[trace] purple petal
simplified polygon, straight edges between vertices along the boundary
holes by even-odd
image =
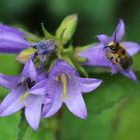
[[[92,78],[79,78],[80,82],[81,91],[85,93],[86,92],[90,92],[94,90],[99,86],[100,86],[100,85],[102,82],[102,80],[100,80]]]
[[[126,48],[127,51],[130,56],[131,56],[135,55],[139,50],[140,52],[140,45],[134,42],[122,42],[121,45],[125,47],[123,48]]]
[[[111,74],[113,75],[117,73],[118,70],[120,70],[120,66],[119,65],[115,65],[114,63],[114,65],[112,64]]]
[[[97,37],[101,43],[105,46],[109,44],[108,43],[111,41],[110,37],[106,36],[108,35],[100,34],[102,35],[97,35]]]
[[[124,20],[120,20],[119,25],[118,23],[117,27],[112,36],[112,41],[115,41],[119,42],[123,40],[125,33],[125,25],[123,21]],[[117,40],[115,40],[115,39],[116,39]]]
[[[137,80],[136,76],[132,69],[125,70],[121,70],[123,69],[119,66],[121,65],[113,65],[112,70],[112,76],[114,74],[118,71],[127,77],[135,81]]]
[[[9,89],[13,89],[20,81],[20,78],[15,76],[8,76],[1,74],[0,75],[0,85],[5,87]]]
[[[61,94],[63,93],[62,88],[62,86],[58,83],[55,81],[51,81],[53,82],[49,84],[46,89],[48,89],[49,95],[51,95],[53,99],[53,106],[52,104],[50,109],[50,106],[46,105],[44,105],[43,112],[43,117],[46,118],[47,118],[53,115],[58,112],[58,111],[61,107],[62,105],[62,101]]]
[[[86,65],[93,66],[97,66],[101,67],[99,66],[103,67],[101,66],[106,67],[111,67],[112,65],[112,63],[107,59],[105,55],[104,47],[101,43],[99,44],[98,44],[94,46],[93,47],[79,53],[80,56],[87,59],[87,62],[83,63]]]
[[[47,75],[46,71],[42,70],[44,71],[37,71],[37,81],[39,81],[43,80],[49,76]]]
[[[24,107],[24,102],[22,102],[20,97],[24,95],[25,89],[22,87],[18,87],[18,88],[13,90],[7,95],[3,101],[0,106],[0,116],[6,116],[14,113],[18,111],[22,108]]]
[[[42,96],[44,97],[43,104],[52,104],[53,102],[53,97],[52,99],[51,95],[44,95],[46,96]]]
[[[67,86],[68,92],[68,96],[64,101],[64,102],[70,111],[75,115],[83,119],[85,119],[87,116],[87,111],[86,106],[81,93],[81,89],[79,87],[74,81],[70,81],[68,84],[68,88]]]
[[[28,48],[30,45],[28,41],[24,39],[24,32],[21,31],[15,28],[10,27],[2,24],[0,24],[0,52],[5,53],[18,53],[22,50]]]
[[[31,59],[25,64],[25,65],[22,72],[22,76],[26,78],[28,77],[31,78],[31,79],[36,81],[37,79],[37,75],[36,70],[34,64]]]
[[[44,95],[48,94],[46,88],[47,85],[49,81],[45,79],[46,80],[43,80],[37,83],[31,88],[30,93],[37,95]]]
[[[49,112],[53,105],[54,101],[52,97],[51,98],[47,96],[45,96],[45,99],[43,103],[44,103],[43,110],[43,115],[42,113],[43,117]]]
[[[121,73],[132,80],[136,81],[137,79],[136,75],[135,74],[132,69],[127,70],[129,71],[121,71]]]
[[[37,130],[39,125],[41,114],[41,108],[43,100],[43,98],[35,95],[31,95],[27,98],[26,102],[25,115],[27,121],[31,127],[35,130]]]
[[[67,74],[67,75],[71,74],[76,75],[78,75],[77,71],[70,65],[65,61],[61,60],[57,60],[54,64],[50,72],[50,73],[49,77],[60,75],[63,73]]]

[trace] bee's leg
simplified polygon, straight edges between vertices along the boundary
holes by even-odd
[[[114,55],[110,52],[107,52],[106,55],[107,58],[111,61],[115,60],[114,59]]]

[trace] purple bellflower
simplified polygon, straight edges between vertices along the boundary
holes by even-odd
[[[0,52],[3,53],[18,53],[24,49],[28,48],[30,45],[30,44],[24,37],[25,33],[19,29],[13,28],[12,27],[1,24],[0,25]]]
[[[48,106],[48,111],[49,109],[49,107],[52,102],[52,98],[48,97],[50,96],[46,94],[45,96],[39,95],[35,95],[30,93],[31,88],[40,80],[42,80],[44,76],[41,73],[40,75],[42,76],[38,76],[32,60],[29,60],[24,67],[24,68],[21,75],[19,76],[6,76],[2,74],[0,74],[0,85],[5,87],[12,91],[10,91],[10,92],[5,98],[0,105],[0,116],[6,116],[14,113],[18,111],[23,108],[25,108],[25,116],[27,121],[31,127],[36,131],[39,125],[41,114],[41,110],[43,105]]]
[[[85,58],[88,60],[83,64],[91,66],[105,67],[108,67],[112,69],[112,74],[114,74],[118,71],[119,71],[124,75],[133,80],[137,80],[136,76],[131,67],[132,63],[132,58],[130,58],[140,50],[140,45],[134,42],[127,42],[123,41],[123,40],[125,33],[125,25],[122,19],[120,21],[116,29],[111,37],[107,37],[109,36],[103,34],[99,35],[97,35],[98,40],[99,38],[100,43],[95,45],[94,46],[79,53],[80,56]]]
[[[47,94],[45,93],[51,94],[53,99],[54,100],[50,110],[48,112],[48,106],[44,105],[43,110],[43,117],[46,118],[47,118],[53,115],[61,108],[63,102],[64,103],[65,103],[69,110],[75,115],[83,119],[85,119],[87,116],[87,112],[85,103],[82,95],[84,95],[81,93],[91,92],[91,91],[96,89],[101,83],[102,81],[97,79],[89,78],[81,78],[79,77],[77,72],[74,68],[64,61],[62,60],[57,60],[51,69],[47,79],[44,80],[38,83],[32,88],[30,92],[33,94],[40,95],[38,96],[45,95]]]

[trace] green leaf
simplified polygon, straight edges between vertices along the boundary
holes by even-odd
[[[123,139],[130,140],[138,140],[140,137],[140,132],[139,134],[140,126],[140,120],[139,122],[140,110],[139,108],[140,104],[140,94],[137,95],[133,97],[135,98],[130,98],[127,102],[121,114],[117,114],[118,118],[118,120],[115,119],[114,121],[117,121],[118,125],[117,129],[115,129],[115,134],[114,132],[113,139],[116,140],[125,140]],[[122,106],[120,106],[120,109],[122,109]]]
[[[129,136],[132,138],[137,139],[134,136],[136,132],[137,137],[140,135],[136,129],[136,124],[138,124],[137,128],[140,128],[139,120],[134,117],[133,121],[130,122],[128,133],[123,132],[125,136],[123,138],[121,128],[118,127],[122,124],[116,124],[115,122],[121,118],[120,114],[125,110],[125,101],[129,100],[130,103],[133,104],[132,100],[135,96],[140,95],[140,82],[135,82],[119,74],[112,76],[109,74],[102,73],[104,74],[98,74],[90,75],[90,77],[98,78],[103,79],[103,84],[97,89],[92,93],[86,94],[84,98],[87,105],[88,113],[89,114],[87,119],[86,120],[82,120],[78,118],[77,118],[70,113],[67,108],[64,111],[64,117],[61,123],[61,139],[68,140],[72,140],[70,139],[77,140],[77,139],[84,140],[94,140],[92,139],[99,140],[120,140],[124,139],[126,135],[132,135],[131,134],[131,127],[132,125],[135,120],[137,121],[134,126],[135,131],[133,131],[133,136]],[[135,104],[133,109],[132,113],[128,111],[129,112],[129,116],[127,113],[124,117],[124,119],[131,115],[132,116],[134,109],[136,113],[137,112],[139,108],[139,104],[137,100],[137,104]],[[139,80],[140,76],[140,72],[137,72],[138,78]],[[116,125],[118,128],[118,130],[115,129]],[[126,128],[123,131],[128,128],[126,124]],[[128,123],[130,119],[131,118],[128,119]],[[119,139],[114,139],[116,137]],[[138,108],[135,110],[134,108]],[[116,131],[118,131],[117,135]]]
[[[17,125],[19,118],[19,114],[15,114],[10,116],[5,117],[1,117],[0,120],[1,127],[0,128],[0,132],[1,132],[0,136],[0,140],[5,140],[3,139],[10,140],[15,140],[16,139],[16,135]]]
[[[107,109],[99,115],[95,115],[94,112],[89,112],[89,115],[87,119],[86,120],[82,120],[78,118],[77,118],[69,112],[68,113],[68,109],[66,107],[63,119],[61,122],[60,133],[61,131],[61,138],[59,139],[66,140],[95,140],[111,140],[109,139],[110,135],[110,131],[111,121],[110,121],[114,116],[114,107],[113,109],[111,108]]]
[[[12,55],[6,54],[0,54],[0,72],[8,75],[15,75],[19,73],[19,64],[16,60],[16,55],[10,54]]]
[[[16,55],[10,54],[11,55],[7,54],[0,54],[0,73],[2,73],[6,75],[18,75],[20,70],[20,64],[14,59],[16,59]],[[5,87],[0,87],[0,98],[3,99],[5,95],[9,92],[9,90],[4,88]]]
[[[56,140],[56,133],[58,130],[56,129],[60,129],[58,127],[58,122],[56,118],[54,117],[49,118],[51,119],[41,119],[40,126],[37,131],[35,131],[31,128],[27,129],[27,131],[24,137],[24,140],[29,140],[27,139],[34,140],[48,140],[46,139],[51,140]]]
[[[112,75],[109,73],[103,73],[101,74],[94,74],[93,76],[91,75],[88,77],[92,77],[98,78],[103,80],[103,81],[102,85],[96,90],[94,95],[93,96],[94,104],[92,110],[93,108],[94,112],[99,113],[105,109],[111,106],[122,99],[126,97],[128,97],[135,94],[139,93],[140,87],[140,82],[135,82],[126,77],[119,73],[114,75]],[[138,79],[140,79],[140,72],[137,72]],[[90,97],[88,102],[91,104],[92,104],[92,100]],[[92,96],[91,94],[90,96]]]
[[[76,14],[75,14],[68,16],[64,18],[64,19],[58,28],[56,32],[56,37],[61,40],[62,44],[66,44],[69,40],[70,41],[75,31],[77,26],[78,18]]]

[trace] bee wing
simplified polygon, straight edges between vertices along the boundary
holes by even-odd
[[[130,54],[128,53],[127,53],[129,65],[131,66],[133,64],[133,60]]]
[[[80,56],[87,59],[87,62],[86,60],[85,65],[96,66],[111,67],[112,65],[110,61],[106,58],[105,53],[104,44],[103,46],[100,42],[99,44],[97,44],[88,49],[83,51],[79,53]]]

